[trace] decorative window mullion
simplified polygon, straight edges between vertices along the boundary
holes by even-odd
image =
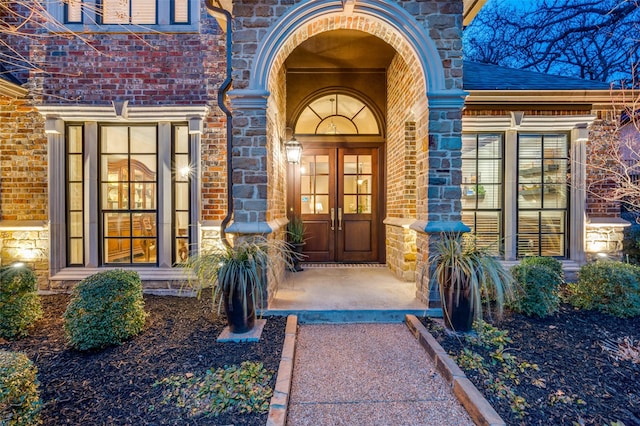
[[[160,267],[170,267],[172,264],[172,223],[173,219],[172,208],[172,182],[171,178],[172,168],[171,160],[172,152],[171,144],[172,138],[172,126],[170,122],[162,122],[158,124],[158,161],[159,165],[158,174],[158,186],[163,189],[158,192],[158,262]]]

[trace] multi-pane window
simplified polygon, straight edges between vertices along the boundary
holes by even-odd
[[[343,188],[344,200],[343,204],[345,214],[372,214],[372,190],[373,186],[372,159],[372,155],[345,155],[343,161]]]
[[[327,214],[329,207],[330,171],[328,155],[303,155],[301,161],[300,174],[301,172],[301,214]]]
[[[190,197],[190,186],[193,173],[193,168],[190,156],[188,127],[185,125],[173,126],[173,160],[174,166],[173,189],[174,210],[174,253],[173,264],[180,264],[184,263],[188,260],[190,242],[189,237]]]
[[[67,127],[68,140],[66,157],[67,161],[67,227],[68,239],[67,256],[69,265],[84,265],[84,168],[83,125],[71,125]]]
[[[518,168],[517,183],[518,187],[517,238],[517,256],[541,255],[562,257],[566,256],[567,206],[568,186],[567,182],[568,162],[568,140],[565,134],[537,135],[520,134],[518,140]]]
[[[501,134],[465,134],[462,138],[462,219],[465,224],[470,227],[476,239],[476,244],[497,254],[501,249],[502,236],[503,182],[503,140]]]
[[[187,122],[127,125],[104,123],[67,124],[65,133],[64,164],[65,235],[66,259],[64,267],[144,265],[152,266],[181,265],[187,260],[193,243],[193,198],[194,182],[197,178],[197,165],[192,162],[192,143],[195,137],[189,133]],[[85,137],[90,141],[97,139],[97,146],[87,141]]]
[[[169,1],[157,0],[65,0],[65,23],[75,23],[118,24],[154,25],[159,23],[158,18],[160,14],[170,14],[171,24],[189,24],[190,7],[189,0],[173,0]],[[84,21],[88,17],[90,22]]]
[[[102,126],[100,130],[100,210],[102,245],[102,263],[107,264],[157,264],[157,173],[158,157],[157,130],[156,126]]]

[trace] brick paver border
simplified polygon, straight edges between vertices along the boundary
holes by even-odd
[[[506,426],[505,422],[498,414],[489,403],[446,352],[442,347],[414,315],[406,315],[405,320],[406,324],[434,363],[439,372],[452,388],[454,394],[467,411],[472,419],[477,425],[496,426]]]
[[[296,315],[288,315],[285,331],[285,338],[283,346],[281,361],[279,365],[274,393],[270,403],[270,407],[266,426],[285,426],[287,418],[287,414],[294,364],[297,335],[298,319]]]

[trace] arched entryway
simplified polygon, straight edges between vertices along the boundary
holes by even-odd
[[[411,280],[426,252],[420,253],[421,247],[428,247],[428,232],[455,229],[460,222],[460,147],[462,92],[462,68],[460,39],[461,13],[444,1],[434,1],[435,11],[423,11],[411,2],[318,0],[298,2],[262,21],[271,19],[268,28],[234,33],[234,90],[229,93],[233,114],[234,136],[234,222],[228,231],[237,233],[280,232],[288,214],[296,207],[287,194],[289,171],[283,153],[283,141],[289,137],[287,129],[296,126],[295,111],[305,106],[304,99],[323,90],[337,89],[362,95],[354,98],[371,100],[372,109],[382,112],[381,130],[376,146],[358,145],[347,137],[313,135],[314,141],[304,141],[306,155],[329,144],[335,149],[378,149],[377,159],[382,166],[379,196],[383,204],[377,211],[384,226],[379,246],[390,269],[398,276]],[[373,159],[373,154],[354,151],[341,154],[355,158],[355,171],[349,179],[365,181],[371,177],[358,171],[359,165]],[[339,194],[343,205],[334,204],[336,227],[339,207],[363,211],[356,191]],[[234,3],[235,21],[250,28],[255,19],[252,7],[243,8],[241,1]],[[356,195],[355,203],[344,203],[344,197]]]

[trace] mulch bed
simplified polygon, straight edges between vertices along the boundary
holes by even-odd
[[[528,370],[518,375],[521,380],[520,384],[511,384],[517,395],[524,397],[529,405],[523,418],[517,417],[512,411],[508,402],[492,393],[483,377],[473,370],[465,372],[469,378],[484,395],[508,425],[610,425],[615,421],[621,421],[627,426],[640,426],[640,363],[613,359],[601,344],[607,339],[615,340],[619,338],[630,337],[638,344],[640,337],[640,318],[622,319],[592,311],[581,311],[563,305],[559,313],[545,319],[531,318],[516,314],[509,314],[496,326],[502,330],[508,330],[513,343],[507,345],[507,351],[519,360],[537,364],[540,371]],[[463,347],[460,338],[442,329],[429,320],[422,318],[423,322],[449,354],[459,354]],[[490,360],[489,351],[475,345],[464,345],[482,355],[486,360]],[[500,367],[490,364],[490,371],[496,376]]]
[[[25,352],[38,368],[41,397],[43,401],[42,418],[46,425],[265,425],[268,414],[252,414],[230,413],[214,417],[190,418],[186,412],[174,405],[162,404],[162,386],[152,387],[155,382],[171,375],[202,374],[208,369],[241,363],[246,360],[263,362],[265,367],[275,373],[270,386],[275,387],[275,376],[280,360],[286,322],[286,318],[269,317],[260,341],[256,343],[217,343],[216,339],[226,324],[225,318],[211,312],[211,299],[145,295],[145,309],[149,314],[143,333],[122,345],[98,351],[84,353],[72,350],[65,345],[62,316],[69,300],[69,295],[42,296],[44,318],[38,321],[28,337],[14,341],[0,341],[0,349]]]

